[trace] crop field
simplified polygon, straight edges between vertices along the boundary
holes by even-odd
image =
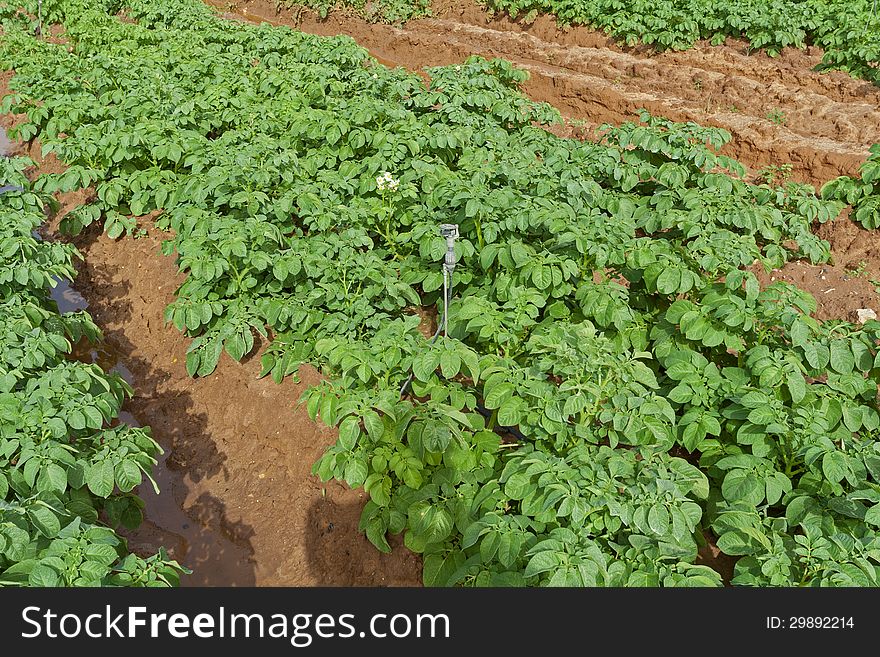
[[[880,586],[880,240],[880,17],[870,0],[511,2],[277,3],[257,0],[0,0],[0,584],[42,586],[311,585],[472,586]]]

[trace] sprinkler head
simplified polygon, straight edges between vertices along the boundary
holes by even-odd
[[[444,269],[451,274],[455,268],[457,260],[454,249],[455,240],[459,237],[458,225],[454,224],[440,224],[440,234],[446,241],[447,249],[444,260]]]
[[[458,224],[440,224],[440,235],[443,237],[449,242],[449,240],[454,240],[459,237]]]

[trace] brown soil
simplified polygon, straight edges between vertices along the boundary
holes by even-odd
[[[126,404],[127,419],[150,426],[156,439],[169,454],[160,470],[161,502],[143,486],[140,491],[147,501],[147,522],[129,536],[130,547],[140,553],[151,553],[162,545],[195,573],[183,579],[184,585],[295,586],[333,585],[364,586],[404,586],[421,584],[421,560],[393,539],[393,554],[382,555],[357,529],[364,496],[336,482],[322,484],[309,470],[335,437],[334,432],[312,422],[297,401],[306,387],[320,380],[314,368],[302,367],[300,385],[288,380],[279,386],[269,378],[259,379],[259,354],[239,365],[224,354],[213,376],[192,380],[184,369],[188,339],[163,321],[163,312],[182,279],[172,258],[160,255],[162,234],[143,221],[148,237],[111,240],[94,229],[73,240],[84,256],[75,285],[106,338],[101,352],[111,354],[110,363],[122,361],[135,389],[135,398]],[[40,165],[34,174],[64,171],[52,154],[42,160],[38,142],[27,148],[19,144],[8,155],[28,155]],[[85,201],[87,191],[61,195],[61,208],[44,230],[51,239],[63,214]],[[7,93],[10,72],[0,74],[0,98]],[[16,117],[0,114],[0,129],[16,124]]]
[[[880,314],[880,299],[873,281],[880,283],[880,242],[875,231],[864,229],[850,220],[847,211],[836,219],[819,227],[817,234],[831,244],[832,261],[824,265],[814,265],[804,262],[790,262],[780,269],[769,272],[755,271],[762,286],[778,280],[786,281],[810,292],[816,298],[817,308],[814,316],[821,320],[842,319],[857,322],[856,309],[872,309]]]
[[[724,151],[754,169],[791,162],[794,180],[818,185],[834,177],[855,173],[872,143],[880,141],[880,89],[841,72],[818,73],[810,70],[821,61],[822,51],[814,46],[805,51],[788,49],[775,59],[761,53],[748,54],[747,44],[732,40],[714,47],[702,42],[692,50],[657,54],[647,47],[621,48],[603,33],[583,27],[560,29],[552,17],[543,16],[529,24],[503,16],[490,17],[470,0],[435,1],[433,18],[410,21],[403,28],[369,23],[345,13],[331,13],[326,20],[307,10],[276,10],[275,0],[206,0],[233,18],[295,26],[302,31],[323,35],[348,34],[383,63],[413,69],[459,62],[471,55],[506,58],[531,73],[524,89],[531,98],[553,104],[570,120],[582,121],[586,128],[633,119],[639,107],[677,121],[688,120],[724,128],[734,136]],[[767,116],[778,111],[784,114],[784,124],[775,123]]]

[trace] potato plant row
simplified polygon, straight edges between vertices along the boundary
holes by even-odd
[[[642,43],[651,44],[660,49],[686,50],[702,39],[716,45],[723,43],[727,37],[745,38],[751,47],[776,57],[785,47],[804,48],[813,44],[825,50],[819,69],[844,71],[880,85],[880,15],[875,0],[523,0],[486,0],[485,4],[491,10],[505,12],[514,18],[524,16],[527,20],[541,13],[554,14],[562,25],[586,24],[603,30],[627,45]]]

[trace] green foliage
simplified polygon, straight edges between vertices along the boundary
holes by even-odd
[[[553,13],[561,24],[587,24],[603,30],[629,45],[640,43],[652,44],[659,49],[685,50],[692,47],[697,40],[705,39],[716,45],[723,43],[726,37],[746,38],[753,49],[763,49],[773,57],[786,47],[804,48],[809,45],[821,46],[826,52],[819,68],[847,71],[854,76],[880,84],[880,39],[880,17],[874,0],[556,0],[485,0],[484,4],[492,11],[505,12],[515,18],[522,15],[532,19],[539,13]]]
[[[23,171],[34,163],[25,158],[0,159],[0,187],[9,186],[0,195],[0,585],[51,586],[164,586],[176,584],[183,569],[163,552],[146,559],[127,552],[124,540],[112,529],[121,525],[133,529],[141,523],[143,504],[131,491],[149,474],[161,450],[145,428],[130,427],[116,422],[123,400],[133,392],[119,375],[106,375],[97,365],[68,360],[73,341],[100,339],[100,332],[85,311],[60,315],[48,292],[61,278],[72,279],[75,251],[70,245],[41,241],[34,232],[44,219],[44,208],[53,201],[31,186]]]
[[[784,125],[786,122],[786,116],[783,110],[775,109],[767,114],[767,119],[773,123],[777,125]]]
[[[79,215],[118,236],[135,215],[155,211],[158,226],[171,230],[165,248],[186,275],[166,318],[193,338],[186,366],[194,376],[212,372],[223,350],[237,360],[253,352],[256,333],[268,338],[262,373],[280,381],[306,362],[322,367],[328,377],[303,395],[309,415],[338,430],[338,437],[314,470],[368,492],[360,527],[379,549],[389,551],[388,533],[403,533],[407,547],[424,555],[424,581],[431,585],[549,585],[716,586],[722,577],[695,559],[706,534],[713,531],[723,552],[739,558],[735,583],[751,585],[876,584],[878,573],[877,505],[880,501],[877,321],[862,326],[813,320],[813,297],[783,282],[761,289],[752,266],[778,267],[793,258],[827,262],[829,245],[812,234],[810,225],[837,217],[843,203],[819,198],[805,185],[747,184],[742,165],[717,153],[731,136],[721,130],[671,122],[643,113],[636,122],[605,128],[599,143],[560,139],[541,127],[559,119],[553,108],[528,101],[517,89],[526,76],[505,62],[478,59],[428,70],[429,79],[379,66],[348,38],[319,38],[280,28],[230,24],[194,0],[127,0],[123,8],[133,23],[116,20],[117,4],[54,2],[73,49],[36,40],[8,21],[0,62],[16,69],[11,109],[26,116],[20,127],[71,166],[72,174],[44,177],[46,187],[92,184],[96,193]],[[436,227],[450,221],[461,228],[448,334],[431,343],[420,332],[416,307],[442,306],[440,267],[446,247]],[[407,396],[399,391],[412,372]]]
[[[880,144],[876,144],[871,147],[869,159],[861,165],[861,176],[857,179],[845,176],[828,182],[821,190],[824,199],[836,199],[852,206],[851,218],[868,230],[880,227]]]

